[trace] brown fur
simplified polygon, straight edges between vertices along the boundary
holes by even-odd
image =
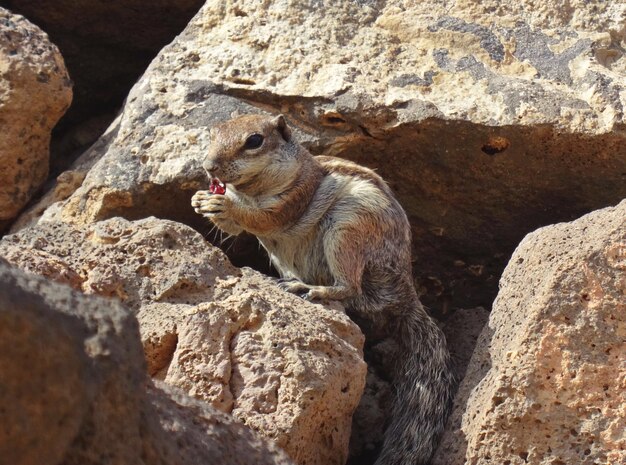
[[[197,212],[206,216],[225,232],[236,235],[244,230],[256,235],[282,277],[281,288],[309,299],[340,299],[349,310],[373,321],[397,339],[402,351],[402,365],[396,381],[397,395],[382,451],[377,463],[383,465],[428,463],[449,408],[452,378],[449,367],[449,357],[443,334],[421,306],[412,284],[410,246],[410,227],[405,213],[382,178],[371,170],[342,159],[324,156],[314,157],[292,139],[283,117],[245,116],[216,126],[211,132],[212,144],[204,165],[210,176],[220,178],[228,188],[223,196],[200,190],[191,201]],[[263,145],[255,149],[245,148],[246,141],[253,133],[264,137]]]

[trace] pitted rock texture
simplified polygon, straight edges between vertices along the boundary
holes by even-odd
[[[0,197],[0,232],[10,219],[14,218],[44,182],[48,173],[49,146],[51,130],[69,106],[72,98],[71,82],[59,51],[44,32],[24,18],[0,7]]]
[[[51,206],[43,215],[43,220],[58,220],[82,224],[117,216],[135,219],[153,215],[183,222],[203,232],[206,226],[188,205],[194,191],[208,186],[200,165],[207,148],[209,127],[238,113],[282,112],[296,129],[297,138],[315,154],[338,155],[377,169],[395,191],[413,224],[416,283],[426,304],[442,314],[449,307],[490,306],[496,294],[498,278],[523,235],[541,226],[571,219],[626,198],[626,141],[624,137],[624,6],[619,2],[501,2],[491,1],[409,2],[400,0],[356,2],[344,0],[322,6],[313,0],[261,3],[245,0],[226,3],[210,0],[204,6],[180,36],[161,51],[129,95],[121,115],[94,148],[90,149],[71,170],[87,174],[84,182],[68,199]]]
[[[38,227],[5,237],[0,243],[0,256],[18,267],[68,284],[84,292],[119,298],[138,315],[150,374],[211,404],[272,439],[299,464],[343,464],[347,458],[352,416],[364,388],[366,367],[362,357],[363,335],[340,308],[312,304],[279,290],[273,281],[252,270],[234,268],[221,251],[207,243],[200,234],[183,225],[153,218],[131,222],[118,218],[78,227],[62,223],[42,223]]]
[[[207,400],[218,409],[228,412],[247,425],[274,439],[299,464],[343,464],[346,460],[353,412],[359,402],[364,385],[366,367],[361,354],[363,336],[340,308],[330,309],[304,302],[298,297],[277,292],[271,280],[249,269],[242,269],[242,277],[235,277],[216,284],[213,300],[193,307],[181,305],[168,308],[154,304],[141,309],[138,316],[144,336],[150,346],[147,355],[155,362],[152,367],[166,383],[181,387],[194,396]]]
[[[238,465],[255,463],[287,465],[291,463],[282,451],[255,436],[250,430],[207,405],[172,390],[155,388],[148,378],[136,319],[118,303],[108,299],[82,295],[69,288],[0,264],[0,409],[3,419],[0,429],[0,455],[2,463],[21,465],[126,463],[177,464],[220,463]]]
[[[179,303],[190,304],[211,299],[216,278],[220,273],[225,276],[238,275],[239,271],[231,265],[221,251],[208,245],[198,233],[183,225],[151,218],[134,223],[117,218],[80,228],[61,223],[46,224],[39,228],[25,230],[19,234],[6,236],[0,242],[1,255],[10,263],[32,273],[38,274],[69,285],[85,293],[118,298],[136,313],[143,305],[155,302]]]
[[[448,431],[434,461],[435,464],[571,464],[624,463],[626,459],[626,429],[624,372],[626,319],[626,200],[617,206],[593,212],[573,222],[548,226],[528,235],[517,248],[501,280],[501,290],[495,302],[488,325],[483,332],[458,395],[452,419],[462,417],[462,422]]]

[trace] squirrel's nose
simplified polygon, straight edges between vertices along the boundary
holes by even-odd
[[[208,160],[203,163],[203,168],[209,173],[214,174],[219,173],[220,169],[216,162],[212,160]]]

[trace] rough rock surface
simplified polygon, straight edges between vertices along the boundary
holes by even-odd
[[[236,113],[258,111],[283,112],[299,129],[297,137],[315,153],[339,155],[376,168],[397,193],[413,224],[417,279],[426,304],[436,308],[489,306],[497,291],[498,276],[524,234],[546,224],[572,219],[625,198],[626,147],[623,116],[625,69],[623,15],[625,6],[619,2],[583,1],[554,2],[446,1],[337,1],[322,7],[314,0],[283,1],[264,3],[248,0],[226,2],[208,1],[180,36],[160,53],[128,96],[122,115],[75,169],[84,172],[95,162],[84,183],[69,199],[47,211],[43,218],[85,223],[120,215],[132,219],[153,215],[176,220],[201,228],[188,203],[193,191],[207,186],[199,163],[207,145],[207,127]]]
[[[18,267],[70,285],[84,292],[119,298],[138,315],[150,373],[233,416],[276,442],[299,464],[342,464],[346,461],[352,414],[363,392],[366,368],[362,358],[363,334],[341,309],[312,304],[279,290],[271,280],[252,270],[234,268],[220,250],[211,246],[191,228],[173,222],[151,218],[134,222],[115,218],[83,227],[59,223],[46,223],[4,238],[0,243],[0,256]]]
[[[82,0],[3,0],[3,5],[12,11],[23,15],[47,32],[61,51],[75,85],[75,98],[72,106],[64,119],[64,123],[80,124],[89,117],[117,111],[128,91],[158,52],[180,32],[202,5],[203,0],[113,0],[104,1]]]
[[[11,218],[16,216],[47,177],[50,139],[51,130],[69,106],[72,98],[71,83],[59,50],[50,41],[45,33],[22,17],[0,7],[0,198],[0,232]]]
[[[617,206],[593,212],[573,222],[548,226],[528,235],[517,248],[501,279],[501,290],[495,302],[488,325],[483,332],[456,401],[452,420],[462,418],[462,423],[451,424],[433,464],[571,464],[624,463],[626,459],[625,371],[626,299],[626,200]]]
[[[18,465],[129,463],[170,465],[177,464],[220,463],[238,465],[254,463],[287,465],[291,463],[284,453],[268,442],[257,437],[247,428],[205,404],[173,391],[155,388],[147,376],[136,319],[118,303],[111,300],[79,294],[69,288],[0,264],[0,410],[3,416],[0,431],[0,459],[2,463]]]

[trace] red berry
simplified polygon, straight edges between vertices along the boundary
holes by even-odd
[[[212,194],[219,194],[221,195],[225,193],[226,189],[224,184],[217,178],[213,178],[210,185],[209,190]]]

